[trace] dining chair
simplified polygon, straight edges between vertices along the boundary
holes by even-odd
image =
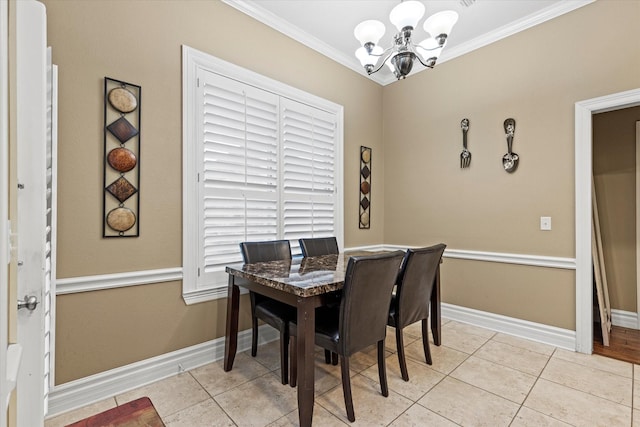
[[[327,237],[325,238],[300,238],[299,241],[300,247],[302,251],[302,256],[307,257],[334,254],[338,254],[339,250],[337,240],[335,237]]]
[[[426,363],[432,365],[432,360],[429,347],[428,322],[430,302],[437,270],[446,246],[445,244],[439,244],[418,249],[407,249],[397,283],[396,290],[392,296],[387,324],[395,328],[397,351],[402,378],[405,382],[409,380],[404,350],[403,337],[403,328],[420,320],[422,321],[422,339]]]
[[[277,329],[280,333],[281,380],[283,385],[288,383],[288,364],[289,322],[296,317],[296,309],[289,305],[257,293],[250,291],[252,326],[252,339],[251,354],[253,358],[257,355],[258,332],[258,319]],[[241,252],[245,263],[249,264],[253,263],[280,260],[292,260],[289,240],[278,240],[276,241],[246,242],[240,243]]]
[[[303,257],[309,257],[334,254],[338,254],[339,250],[337,240],[335,237],[326,237],[322,238],[300,238],[299,243]],[[325,349],[325,361],[328,365],[330,363],[334,365],[338,365],[338,355]],[[338,292],[336,297],[340,298],[340,293]],[[335,302],[339,305],[339,299]],[[333,303],[329,303],[330,306]]]
[[[339,355],[344,397],[348,420],[355,421],[355,416],[352,398],[349,370],[349,360],[352,355],[372,345],[377,344],[378,368],[382,395],[387,397],[389,393],[386,375],[385,351],[386,324],[391,296],[404,255],[401,251],[365,256],[355,256],[350,258],[346,270],[341,302],[339,306],[317,308],[316,313],[315,344]],[[291,353],[295,361],[296,349],[297,324],[294,320],[290,325],[291,342],[292,346]],[[297,373],[292,363],[290,378],[291,385],[295,385]]]

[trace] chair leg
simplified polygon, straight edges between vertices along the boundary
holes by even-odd
[[[402,328],[396,326],[396,334],[397,354],[402,377],[404,381],[409,381],[408,371],[407,368],[404,350],[403,337],[403,333]]]
[[[281,367],[281,381],[284,386],[288,383],[288,376],[289,350],[288,352],[289,344],[289,334],[286,328],[280,331],[280,345]]]
[[[343,391],[348,421],[355,422],[355,416],[352,398],[351,387],[349,372],[349,358],[345,356],[340,355],[341,374],[342,374]]]
[[[257,353],[258,331],[258,318],[252,315],[252,338],[251,357],[255,357]]]
[[[426,362],[428,365],[432,365],[432,359],[430,351],[428,332],[429,327],[428,323],[428,319],[423,319],[422,322],[422,338],[425,357]]]
[[[297,381],[297,345],[295,336],[290,336],[290,366],[289,383],[291,387],[296,387]]]
[[[384,397],[388,397],[389,394],[386,374],[385,353],[385,343],[384,339],[378,342],[378,364],[379,376],[381,387],[381,392]]]
[[[324,351],[325,359],[325,363],[327,364],[331,364],[335,366],[338,365],[338,354],[325,349]]]

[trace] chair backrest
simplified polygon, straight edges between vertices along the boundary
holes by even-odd
[[[398,286],[396,292],[396,299],[397,327],[402,328],[419,320],[426,319],[429,315],[429,306],[435,278],[440,261],[446,245],[441,243],[433,246],[417,249],[408,249],[403,264],[398,281]]]
[[[326,238],[302,238],[298,240],[304,257],[317,256],[323,255],[338,254],[339,250],[336,237],[328,237]]]
[[[389,253],[376,255],[351,257],[347,266],[340,309],[339,330],[339,345],[343,354],[348,356],[386,338],[386,327],[393,288],[396,281],[404,254],[401,250]]]
[[[291,253],[290,244],[288,240],[277,240],[273,241],[247,242],[239,243],[244,262],[248,264],[260,262],[283,260],[289,260],[292,258]]]

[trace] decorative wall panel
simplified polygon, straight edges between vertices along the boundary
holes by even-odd
[[[372,149],[367,147],[361,146],[360,149],[360,180],[359,215],[359,229],[370,229],[371,196],[371,155]]]
[[[141,86],[105,77],[104,88],[104,177],[103,186],[104,190],[103,207],[103,237],[138,237],[140,228],[140,150]]]

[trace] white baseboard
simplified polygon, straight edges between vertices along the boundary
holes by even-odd
[[[224,336],[217,339],[131,364],[56,386],[49,396],[49,409],[48,418],[100,401],[159,380],[223,359],[224,355]],[[261,325],[259,335],[259,344],[263,344],[280,338],[278,331],[267,325]],[[238,333],[238,353],[249,349],[251,345],[251,330],[249,329]]]
[[[218,339],[169,353],[56,386],[49,395],[49,418],[71,410],[76,409],[197,367],[222,359],[224,355],[224,336]],[[442,317],[487,328],[492,330],[575,351],[575,332],[555,327],[442,303]],[[279,335],[276,330],[264,324],[260,329],[260,344],[279,339]],[[249,350],[251,343],[251,330],[240,331],[238,338],[238,352]],[[446,334],[443,339],[446,346]]]
[[[613,309],[611,311],[611,318],[613,326],[618,326],[633,329],[638,329],[638,317],[636,312],[631,312]]]
[[[573,351],[575,351],[576,341],[575,331],[565,329],[491,313],[445,303],[442,303],[442,317],[445,318],[482,327],[507,334],[516,336],[538,342],[551,345]]]

